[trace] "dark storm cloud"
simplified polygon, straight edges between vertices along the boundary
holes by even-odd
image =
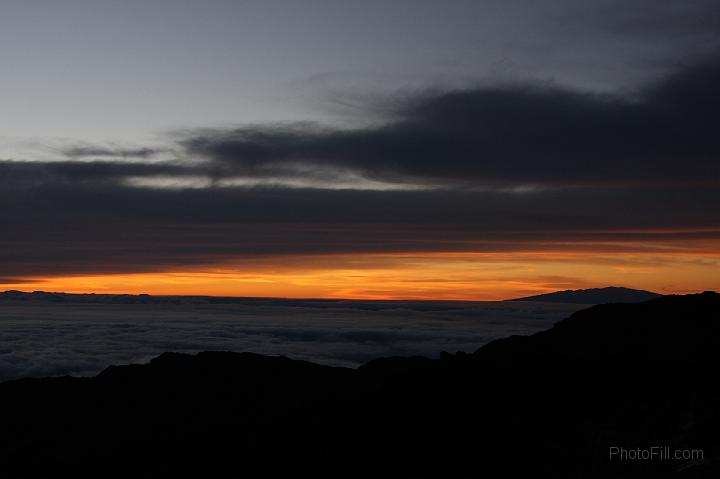
[[[715,128],[720,116],[720,64],[715,62],[685,69],[630,97],[592,94],[565,90],[551,85],[491,87],[427,95],[406,102],[397,109],[396,118],[381,127],[347,131],[318,131],[314,129],[264,127],[208,132],[189,138],[183,143],[190,153],[208,158],[225,174],[262,175],[279,170],[286,173],[303,166],[299,171],[328,169],[349,170],[370,179],[391,182],[470,186],[503,185],[545,185],[549,186],[659,184],[683,181],[702,183],[717,181],[720,141]]]
[[[345,191],[291,189],[231,189],[163,190],[115,187],[101,190],[77,188],[48,189],[21,202],[14,196],[14,210],[0,213],[0,220],[7,228],[0,239],[0,265],[4,274],[12,276],[58,274],[132,272],[168,270],[270,256],[304,254],[452,251],[567,251],[575,243],[595,251],[622,251],[622,247],[605,244],[639,241],[650,244],[658,240],[718,239],[718,232],[692,232],[696,229],[720,225],[720,193],[715,189],[686,189],[629,191],[609,190],[521,195],[443,191],[401,192]],[[687,228],[691,233],[652,232],[664,228]],[[611,231],[617,229],[652,231],[627,233]]]
[[[718,240],[720,227],[720,139],[716,131],[720,101],[720,69],[717,63],[709,62],[682,70],[630,96],[606,96],[570,91],[547,85],[491,87],[422,95],[396,102],[393,116],[383,125],[353,130],[335,130],[304,126],[285,127],[274,125],[228,130],[205,130],[187,135],[178,142],[177,153],[186,159],[163,163],[83,162],[0,162],[0,224],[0,272],[10,278],[48,274],[103,273],[165,270],[279,255],[343,253],[455,251],[547,251],[577,248],[620,250],[642,243],[644,249],[659,241]],[[207,178],[206,183],[161,188],[135,181]],[[362,189],[332,189],[333,182],[349,175],[356,181],[370,180],[381,183]],[[279,183],[262,186],[232,186],[235,180],[277,179]],[[309,178],[323,184],[316,188],[297,187],[293,182]],[[407,184],[425,186],[416,190],[386,190],[382,188]]]

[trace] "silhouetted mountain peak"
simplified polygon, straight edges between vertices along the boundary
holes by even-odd
[[[662,295],[648,291],[619,287],[606,287],[599,288],[572,290],[567,290],[544,294],[512,299],[508,301],[524,301],[553,302],[579,304],[629,303],[641,302],[661,297]]]

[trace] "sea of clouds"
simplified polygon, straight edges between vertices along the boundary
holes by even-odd
[[[192,353],[207,350],[246,351],[308,360],[324,364],[355,367],[375,358],[393,356],[419,356],[437,357],[440,352],[473,351],[490,340],[515,334],[528,334],[545,329],[584,306],[563,304],[519,302],[343,302],[292,303],[271,301],[257,304],[99,304],[32,302],[8,302],[0,304],[0,381],[19,378],[65,375],[92,376],[109,365],[146,362],[165,351]]]

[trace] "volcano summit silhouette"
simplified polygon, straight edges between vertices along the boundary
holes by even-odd
[[[509,301],[529,301],[550,302],[580,304],[630,303],[647,301],[661,297],[662,295],[648,291],[619,287],[607,287],[601,288],[557,291],[556,292],[513,299]]]

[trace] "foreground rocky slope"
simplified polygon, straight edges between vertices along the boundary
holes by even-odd
[[[210,351],[193,356],[167,353],[144,365],[110,367],[95,378],[28,379],[0,384],[0,469],[5,477],[277,477],[305,473],[330,477],[510,477],[520,474],[546,477],[718,477],[720,445],[720,389],[715,378],[720,356],[720,294],[706,293],[697,295],[669,296],[643,303],[599,305],[575,314],[550,330],[528,337],[513,337],[491,343],[472,354],[445,354],[439,361],[420,358],[391,358],[375,360],[356,370],[328,367],[276,357]],[[610,455],[610,447],[633,449],[657,447],[703,450],[703,459],[621,460]]]

